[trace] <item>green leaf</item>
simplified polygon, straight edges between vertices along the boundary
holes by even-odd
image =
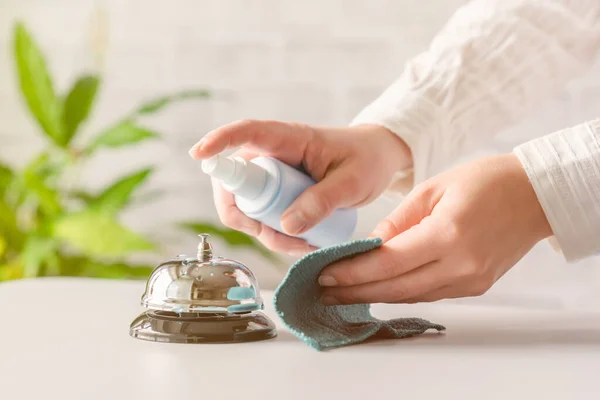
[[[39,276],[43,263],[49,259],[54,253],[56,249],[56,244],[52,239],[43,237],[33,236],[29,236],[22,252],[22,257],[24,268],[24,277],[29,278]]]
[[[220,238],[232,247],[245,247],[253,249],[269,260],[276,262],[281,262],[281,260],[273,253],[267,249],[252,237],[241,232],[227,228],[219,228],[209,224],[203,223],[181,223],[180,225],[182,228],[195,233],[206,233]]]
[[[0,265],[0,282],[5,281],[23,278],[23,265],[18,262],[11,262],[11,263]]]
[[[93,105],[100,81],[98,77],[94,76],[85,76],[78,79],[66,97],[63,107],[62,117],[64,128],[64,133],[61,144],[64,146],[68,145],[77,132],[78,128],[87,118]]]
[[[26,178],[26,185],[27,187],[35,197],[42,211],[49,216],[54,216],[61,213],[62,209],[59,199],[59,194],[55,189],[51,188],[44,183],[42,179],[35,175],[31,175]]]
[[[53,85],[43,56],[37,45],[22,23],[17,23],[14,29],[14,53],[21,91],[32,114],[48,137],[59,145],[63,139],[63,133],[61,119],[61,104],[54,91]]]
[[[154,269],[154,267],[148,266],[130,265],[123,263],[104,263],[91,262],[84,264],[83,269],[80,273],[82,276],[99,278],[118,279],[147,279]]]
[[[53,231],[54,235],[88,256],[106,256],[110,257],[126,255],[133,252],[151,250],[155,249],[155,245],[138,234],[122,226],[111,215],[89,211],[65,215],[54,223]]]
[[[181,101],[194,98],[208,98],[211,94],[206,90],[190,90],[182,92],[157,98],[150,101],[144,104],[137,109],[134,113],[134,115],[146,115],[154,113],[175,102]]]
[[[45,180],[49,178],[54,178],[68,165],[68,158],[61,154],[51,154],[47,152],[42,152],[25,166],[25,174],[32,175],[36,175],[41,179]]]
[[[27,164],[24,169],[26,173],[31,174],[37,174],[44,170],[48,167],[50,156],[48,153],[41,153],[29,162]]]
[[[92,203],[95,199],[94,195],[86,192],[84,191],[74,191],[69,193],[70,197],[81,201],[85,203],[86,205]]]
[[[44,180],[58,175],[61,171],[68,163],[68,159],[59,155],[46,152],[42,152],[25,165],[23,175],[37,175],[39,178]]]
[[[8,249],[20,249],[24,242],[25,238],[24,234],[21,231],[17,222],[16,210],[13,210],[0,196],[0,233],[6,241],[8,245]]]
[[[53,182],[65,163],[59,163],[47,153],[42,153],[32,160],[28,164],[21,173],[15,175],[7,189],[6,199],[8,204],[16,208],[27,205],[23,210],[30,210],[34,214],[38,214],[38,210],[48,216],[53,216],[60,213],[62,210],[61,200],[58,192],[53,186]]]
[[[108,188],[90,203],[90,208],[102,212],[113,214],[117,212],[128,204],[134,191],[145,181],[152,172],[152,168],[148,168],[127,176],[119,180]]]
[[[44,276],[59,276],[61,275],[60,264],[60,259],[59,254],[53,252],[48,255],[48,257],[45,261],[45,267]]]
[[[100,147],[117,147],[134,144],[147,139],[158,137],[158,134],[147,129],[137,125],[131,121],[127,120],[121,122],[98,135],[87,150],[90,152]]]
[[[23,174],[24,184],[29,193],[35,197],[42,210],[48,215],[53,216],[59,214],[62,209],[59,198],[58,192],[53,188],[46,184],[45,179],[52,171],[52,167],[50,164],[50,157],[47,153],[43,153],[31,162],[26,167]]]
[[[207,233],[218,237],[224,240],[229,246],[253,246],[255,243],[251,236],[249,236],[243,233],[232,229],[224,228],[223,229],[204,223],[183,223],[181,226],[196,233]]]
[[[7,251],[8,244],[5,238],[1,235],[0,236],[0,261],[6,253]]]
[[[14,173],[11,168],[5,165],[1,164],[0,165],[0,196],[4,195],[4,194],[11,183],[14,177]]]
[[[67,255],[61,254],[59,260],[59,272],[61,276],[83,276],[82,273],[84,267],[90,260],[89,258],[80,256]]]
[[[155,267],[144,265],[131,265],[123,262],[109,263],[103,262],[85,257],[75,256],[65,256],[60,258],[60,275],[65,276],[77,276],[101,278],[122,279],[147,279]]]

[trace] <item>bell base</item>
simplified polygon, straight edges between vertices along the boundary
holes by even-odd
[[[264,314],[260,312],[256,312],[241,314],[224,314],[178,313],[163,311],[146,311],[138,316],[130,325],[130,336],[141,340],[170,343],[237,343],[250,342],[271,339],[277,335],[274,323]]]

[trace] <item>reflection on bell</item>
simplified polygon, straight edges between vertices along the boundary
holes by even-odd
[[[208,234],[201,234],[196,258],[189,258],[184,255],[158,265],[149,278],[142,299],[142,304],[147,310],[137,317],[130,326],[130,335],[138,339],[161,342],[184,343],[228,343],[253,341],[269,339],[277,336],[273,322],[260,311],[264,308],[257,281],[251,271],[239,262],[219,257],[213,258],[212,246],[208,241]]]

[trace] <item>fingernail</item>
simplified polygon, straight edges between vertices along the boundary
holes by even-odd
[[[293,235],[300,233],[307,223],[303,213],[297,211],[293,211],[283,216],[281,221],[282,227],[286,233]]]
[[[197,143],[189,150],[189,154],[192,158],[197,159],[196,154],[197,156],[197,153],[202,147],[204,143],[204,139],[202,139]]]
[[[336,298],[332,296],[323,296],[321,299],[321,303],[326,306],[337,305],[341,304],[340,303],[337,298]]]
[[[334,277],[326,275],[323,275],[318,278],[318,283],[322,286],[337,286],[338,283]]]

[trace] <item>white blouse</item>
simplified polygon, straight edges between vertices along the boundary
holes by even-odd
[[[378,124],[386,127],[403,139],[412,150],[414,166],[397,176],[389,190],[405,194],[416,184],[440,172],[465,152],[474,150],[504,129],[526,116],[536,105],[554,95],[570,80],[586,71],[594,61],[600,49],[600,0],[475,0],[460,8],[433,41],[429,49],[408,62],[403,73],[384,93],[358,115],[352,124]],[[551,240],[569,262],[600,252],[600,119],[563,130],[518,146],[515,151],[526,171],[555,235]]]

